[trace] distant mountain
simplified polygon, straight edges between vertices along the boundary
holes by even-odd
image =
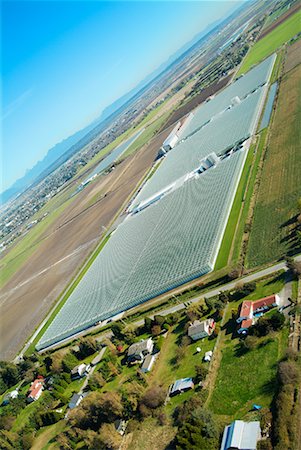
[[[141,81],[137,86],[105,108],[102,112],[99,117],[86,127],[75,133],[50,149],[42,160],[37,162],[32,168],[26,171],[25,175],[14,182],[11,187],[0,194],[0,201],[3,204],[20,194],[30,186],[40,181],[72,156],[104,129],[130,102],[135,100],[140,95],[160,76],[167,70],[172,68],[173,65],[190,50],[211,34],[223,23],[229,19],[229,15],[227,18],[218,20],[210,24],[171,56],[155,70]],[[235,15],[239,9],[236,5],[233,9],[231,15]]]

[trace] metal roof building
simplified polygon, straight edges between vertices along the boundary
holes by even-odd
[[[236,420],[229,425],[225,427],[221,446],[220,450],[256,450],[257,443],[261,438],[260,421],[246,422],[240,420]]]

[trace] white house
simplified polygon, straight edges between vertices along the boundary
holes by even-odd
[[[87,365],[83,363],[75,367],[71,370],[71,379],[74,380],[80,378],[81,378],[86,375]]]
[[[145,357],[143,364],[141,368],[141,371],[144,373],[150,372],[153,365],[155,361],[155,355],[149,354]]]
[[[196,320],[189,326],[188,331],[188,335],[194,341],[210,336],[214,330],[215,326],[215,322],[214,319],[210,318],[201,322],[198,320]]]
[[[133,344],[129,347],[127,356],[128,358],[128,362],[133,363],[138,362],[142,362],[146,356],[152,353],[154,345],[154,344],[151,337],[149,339],[138,342]]]

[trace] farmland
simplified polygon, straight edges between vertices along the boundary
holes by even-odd
[[[254,267],[277,259],[286,254],[293,253],[298,250],[298,244],[296,240],[295,230],[298,199],[301,195],[301,165],[300,142],[301,98],[301,66],[299,65],[284,76],[280,87],[278,103],[271,129],[271,136],[269,141],[263,168],[260,186],[256,203],[247,256],[247,263],[249,267]]]
[[[251,67],[264,59],[271,54],[297,34],[301,31],[301,25],[300,27],[301,17],[301,9],[298,12],[291,16],[263,38],[254,44],[251,48],[243,62],[237,74],[239,75],[248,71]]]

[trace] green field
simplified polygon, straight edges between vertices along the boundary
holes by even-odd
[[[249,267],[253,267],[276,260],[284,255],[293,253],[300,250],[295,231],[296,223],[295,218],[298,212],[297,202],[301,195],[301,154],[300,150],[301,132],[300,124],[301,120],[301,66],[299,65],[284,77],[280,85],[278,104],[272,125],[270,138],[264,162],[251,231],[246,263]]]
[[[219,346],[222,351],[222,357],[215,382],[213,392],[208,405],[213,412],[219,415],[226,416],[230,416],[229,421],[233,418],[243,418],[251,408],[253,403],[258,403],[263,406],[269,406],[272,400],[275,391],[274,380],[277,368],[276,364],[281,358],[287,346],[288,333],[288,329],[285,328],[279,332],[259,339],[257,348],[250,351],[245,354],[240,355],[238,351],[238,338],[231,339],[232,334],[224,332]],[[258,282],[256,290],[245,298],[245,299],[254,300],[276,293],[280,292],[284,285],[285,273],[280,273],[275,278],[271,278]],[[232,330],[231,319],[231,309],[236,310],[244,299],[238,300],[240,301],[230,303],[226,316],[226,329]],[[267,341],[271,336],[271,340]]]
[[[287,327],[278,333],[275,333],[271,336],[259,339],[256,348],[244,354],[240,355],[237,347],[238,339],[231,340],[227,340],[222,352],[222,358],[213,394],[211,398],[210,407],[215,414],[222,415],[232,416],[236,418],[241,418],[251,410],[254,403],[258,404],[264,407],[269,407],[276,389],[275,380],[277,368],[277,361],[283,356],[287,343]]]
[[[263,29],[267,28],[270,25],[284,13],[289,10],[287,5],[285,5],[280,8],[279,8],[270,15],[267,18],[264,24]]]
[[[301,31],[301,9],[298,12],[288,18],[288,19],[273,30],[267,35],[263,38],[255,43],[253,47],[248,52],[237,74],[237,76],[248,71],[252,66],[258,63],[277,50],[281,46],[288,41],[294,36]]]

